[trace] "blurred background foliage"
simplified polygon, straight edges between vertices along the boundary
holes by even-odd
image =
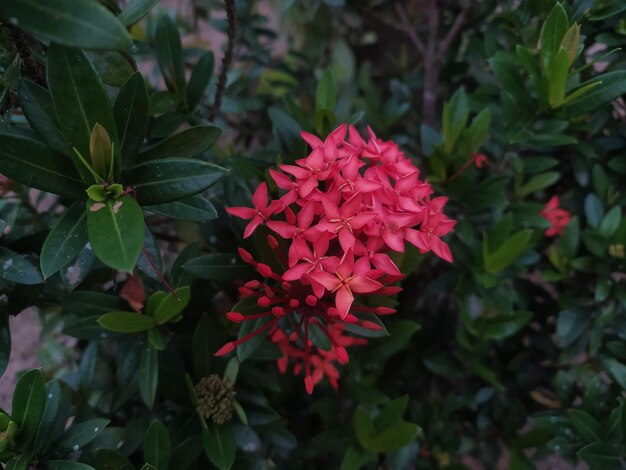
[[[626,229],[624,188],[626,183],[625,69],[626,5],[621,0],[402,1],[380,0],[238,0],[234,3],[235,35],[221,1],[89,0],[79,9],[70,0],[13,0],[0,6],[0,171],[9,179],[0,179],[0,363],[5,369],[10,349],[9,316],[34,307],[42,323],[42,371],[27,371],[18,383],[11,413],[0,415],[0,459],[12,468],[82,469],[275,468],[569,468],[581,463],[597,469],[624,468],[626,452]],[[261,342],[242,362],[212,357],[235,328],[222,316],[237,300],[236,281],[249,274],[244,265],[229,263],[238,246],[255,251],[254,243],[242,240],[240,223],[225,215],[224,206],[249,205],[251,189],[266,178],[268,168],[306,155],[301,129],[323,136],[343,121],[373,128],[379,137],[396,141],[441,193],[450,198],[446,212],[459,223],[449,241],[455,260],[452,265],[408,250],[402,261],[404,291],[392,302],[399,312],[383,321],[390,334],[356,350],[343,370],[338,393],[325,384],[306,396],[299,379],[275,370],[276,350]],[[85,60],[92,66],[79,79],[97,83],[117,117],[127,118],[140,137],[133,152],[123,153],[118,176],[126,184],[147,180],[151,164],[165,157],[186,159],[189,169],[173,165],[172,173],[210,176],[209,163],[227,176],[200,183],[201,197],[183,191],[168,201],[140,199],[146,228],[133,279],[110,270],[116,261],[81,244],[65,263],[46,259],[62,247],[51,238],[61,213],[86,186],[43,181],[9,162],[16,156],[43,165],[50,150],[63,155],[74,104],[55,89],[55,50],[64,52],[74,73]],[[143,303],[136,284],[160,302],[166,297],[164,282],[172,285],[187,304],[184,310],[153,310],[147,323],[131,327],[105,313],[132,310],[132,301]],[[554,194],[573,217],[561,237],[545,237],[549,222],[538,214]],[[218,84],[230,26],[233,59],[227,70],[223,96]],[[80,18],[87,30],[66,27],[61,12]],[[148,101],[126,98],[145,84]],[[101,122],[97,105],[87,109],[89,123]],[[478,151],[488,158],[482,167],[470,164]]]

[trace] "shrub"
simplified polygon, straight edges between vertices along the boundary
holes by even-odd
[[[530,468],[550,457],[600,468],[623,468],[626,451],[626,360],[625,207],[624,54],[619,48],[626,34],[622,1],[416,2],[321,0],[275,2],[273,7],[250,1],[190,1],[190,11],[167,9],[167,1],[13,0],[0,5],[1,34],[0,217],[0,369],[6,370],[11,347],[9,316],[34,308],[42,324],[42,368],[23,372],[15,388],[11,410],[0,413],[0,461],[11,469],[319,468]],[[225,33],[224,55],[217,62],[204,35],[205,23]],[[59,346],[60,336],[74,338],[71,348]]]

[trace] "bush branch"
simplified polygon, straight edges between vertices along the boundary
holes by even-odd
[[[225,6],[228,24],[228,41],[222,62],[221,70],[218,80],[214,103],[209,116],[209,120],[212,121],[221,108],[222,101],[224,93],[225,93],[228,70],[232,63],[234,56],[234,49],[237,27],[234,0],[225,0]]]

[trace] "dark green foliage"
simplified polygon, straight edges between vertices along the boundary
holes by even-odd
[[[595,470],[626,466],[626,208],[625,52],[624,1],[614,0],[434,2],[377,0],[296,0],[275,2],[276,17],[269,21],[254,0],[236,1],[235,62],[230,65],[222,108],[214,109],[217,76],[223,66],[196,27],[228,30],[221,2],[190,0],[189,12],[169,10],[159,0],[0,0],[0,359],[0,373],[7,368],[11,343],[9,316],[36,307],[43,323],[42,368],[24,372],[16,384],[11,413],[0,412],[0,461],[9,469],[169,470],[173,469],[358,468],[533,468],[556,461],[565,466],[583,462]],[[228,216],[224,208],[247,205],[258,182],[266,181],[273,196],[280,194],[268,170],[308,155],[300,131],[325,135],[345,121],[364,133],[367,125],[383,140],[394,140],[447,202],[446,211],[458,223],[447,239],[455,260],[450,265],[410,248],[393,259],[406,275],[399,296],[371,299],[372,304],[398,308],[394,316],[357,315],[380,326],[374,330],[351,324],[345,329],[368,344],[350,349],[350,363],[341,366],[338,392],[322,381],[309,397],[298,374],[276,369],[282,352],[266,338],[267,330],[234,347],[229,359],[213,355],[228,341],[249,336],[274,318],[264,315],[236,326],[224,314],[261,315],[268,310],[249,297],[239,302],[238,287],[258,277],[236,252],[241,246],[275,269],[283,262],[262,228],[243,240],[244,221]],[[539,214],[553,195],[573,217],[560,236],[546,236],[551,223]],[[310,336],[320,350],[333,347],[318,325],[311,324]],[[59,332],[77,339],[71,350],[58,344]]]

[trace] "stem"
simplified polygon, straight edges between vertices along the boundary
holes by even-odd
[[[228,24],[228,41],[226,50],[222,61],[222,65],[219,77],[213,106],[209,115],[209,121],[213,120],[215,116],[220,110],[224,93],[225,93],[228,69],[232,63],[234,56],[234,48],[237,29],[234,0],[224,0]]]
[[[161,282],[169,293],[173,295],[177,299],[181,299],[172,287],[160,272],[154,263],[144,245],[142,248],[142,251],[151,267]]]

